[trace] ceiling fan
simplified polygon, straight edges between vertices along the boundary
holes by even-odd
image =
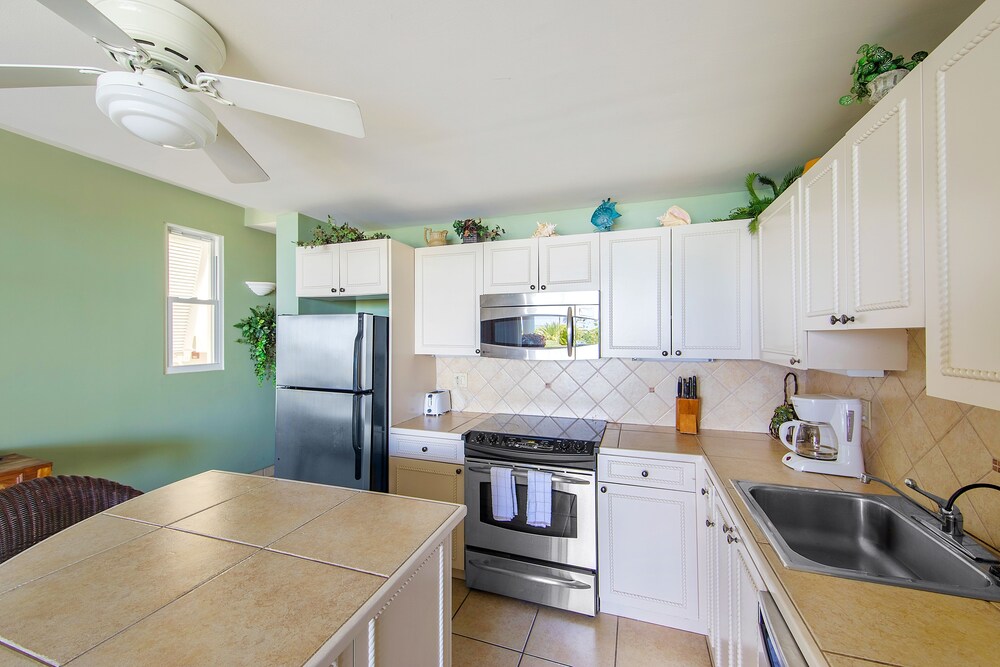
[[[95,40],[123,70],[109,71],[91,67],[32,65],[0,65],[0,88],[75,86],[96,84],[96,104],[115,124],[149,143],[177,149],[202,149],[229,180],[235,183],[253,183],[270,180],[265,172],[219,121],[205,98],[230,106],[290,120],[363,139],[365,133],[359,107],[353,100],[216,74],[226,60],[226,47],[220,35],[201,16],[172,0],[36,0]]]

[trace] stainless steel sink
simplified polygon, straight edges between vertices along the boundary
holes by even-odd
[[[785,566],[793,569],[987,600],[1000,600],[1000,580],[989,572],[991,563],[979,562],[963,553],[932,527],[922,524],[916,510],[902,498],[737,481],[735,486],[748,505],[752,517],[771,542]]]

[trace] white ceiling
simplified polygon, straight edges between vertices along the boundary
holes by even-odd
[[[221,73],[357,99],[369,134],[363,141],[248,112],[218,108],[219,117],[272,177],[266,184],[229,184],[203,153],[159,149],[118,130],[96,109],[91,88],[0,90],[0,127],[240,205],[270,211],[296,211],[368,225],[401,225],[424,220],[509,214],[588,206],[607,196],[634,201],[740,190],[744,173],[753,170],[775,175],[830,148],[863,110],[837,106],[838,96],[847,93],[852,56],[859,43],[875,40],[902,55],[934,47],[979,5],[979,0],[723,0],[709,3],[686,0],[434,0],[430,3],[401,0],[183,0],[221,33],[229,52]],[[0,0],[0,62],[110,66],[107,57],[90,39],[33,0]]]

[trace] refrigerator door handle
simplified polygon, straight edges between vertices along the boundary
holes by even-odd
[[[362,384],[362,348],[363,338],[365,333],[364,320],[363,316],[359,316],[357,325],[358,326],[353,345],[354,361],[354,373],[353,382],[355,391],[359,391],[363,389]]]
[[[355,480],[361,480],[362,475],[364,444],[362,441],[364,436],[364,421],[362,411],[364,396],[358,395],[353,397],[352,432],[353,447],[355,456],[354,476]]]

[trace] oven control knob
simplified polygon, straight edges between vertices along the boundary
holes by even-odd
[[[499,436],[494,434],[488,436],[488,440],[489,444],[495,445],[499,444],[501,440]]]
[[[573,446],[575,452],[576,452],[580,453],[584,451],[584,447],[585,447],[584,443],[580,442],[576,442]]]

